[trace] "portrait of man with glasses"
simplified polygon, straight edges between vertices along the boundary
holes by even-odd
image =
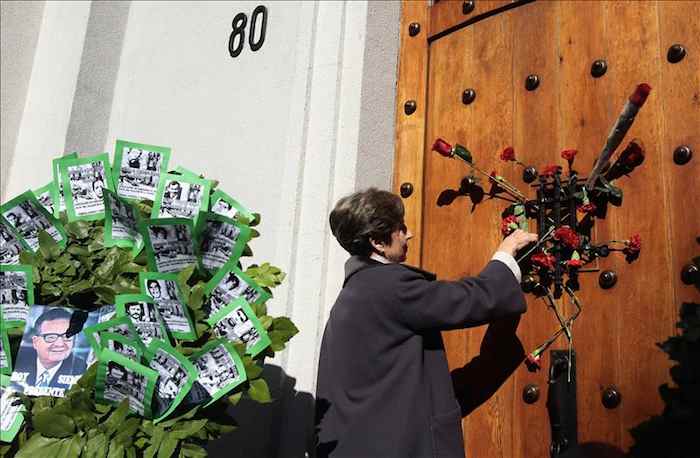
[[[77,329],[71,329],[71,322],[73,318],[73,312],[67,309],[59,307],[49,307],[33,306],[43,308],[42,312],[36,319],[31,329],[26,330],[23,341],[17,356],[17,362],[12,375],[12,382],[26,394],[31,395],[50,394],[54,396],[63,396],[66,389],[70,388],[86,370],[86,361],[75,354],[75,340],[79,337],[82,325]]]

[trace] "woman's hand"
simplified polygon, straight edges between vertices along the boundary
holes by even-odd
[[[507,253],[514,257],[517,251],[531,243],[537,241],[537,234],[526,232],[520,229],[517,229],[503,240],[496,251],[502,251]]]

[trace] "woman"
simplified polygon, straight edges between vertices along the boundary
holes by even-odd
[[[461,418],[487,397],[473,382],[487,376],[485,366],[479,365],[479,377],[467,377],[464,384],[466,367],[449,373],[440,331],[489,324],[482,350],[482,357],[494,341],[513,349],[516,357],[500,361],[491,395],[522,360],[523,352],[514,332],[518,316],[527,309],[520,287],[520,271],[513,257],[517,250],[536,240],[536,235],[517,230],[502,242],[493,258],[478,276],[453,282],[436,281],[433,274],[400,264],[405,261],[411,233],[404,224],[404,208],[399,196],[372,188],[341,198],[330,215],[331,230],[342,247],[352,255],[345,265],[345,281],[325,328],[320,353],[317,388],[318,457],[464,457]]]

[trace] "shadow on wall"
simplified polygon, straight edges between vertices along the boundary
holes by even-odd
[[[278,366],[266,364],[263,369],[263,376],[269,385],[273,402],[266,404],[259,404],[250,400],[243,399],[234,407],[229,407],[227,412],[239,423],[236,430],[216,440],[209,442],[206,447],[210,458],[293,458],[309,456],[313,456],[314,406],[314,398],[311,393],[295,391],[296,379],[288,375]]]

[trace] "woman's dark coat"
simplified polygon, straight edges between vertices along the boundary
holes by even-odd
[[[324,332],[320,354],[317,387],[318,457],[353,458],[464,457],[461,422],[462,412],[456,398],[446,358],[440,331],[480,325],[499,318],[525,312],[526,305],[520,286],[514,275],[504,263],[492,260],[479,275],[455,282],[435,281],[435,275],[400,264],[382,264],[367,258],[353,256],[346,263],[345,283],[332,309]]]

